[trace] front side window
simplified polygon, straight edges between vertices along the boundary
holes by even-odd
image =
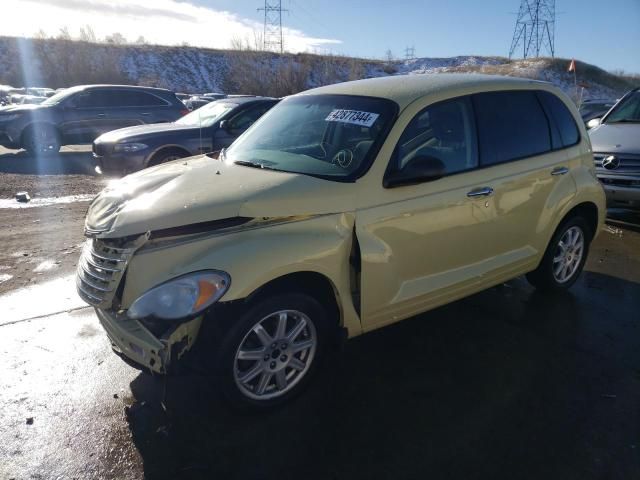
[[[193,111],[177,120],[175,123],[181,125],[197,127],[211,127],[225,115],[238,106],[236,104],[217,101],[207,104]]]
[[[225,152],[225,161],[246,166],[305,174],[338,181],[352,181],[366,172],[384,139],[397,112],[397,104],[387,99],[345,95],[299,95],[282,100],[262,117]]]
[[[490,92],[473,95],[473,99],[479,138],[480,159],[481,165],[488,166],[537,155],[551,150],[550,127],[545,114],[534,91],[510,91]]]
[[[262,103],[251,106],[230,120],[231,128],[235,130],[243,131],[249,128],[254,123],[267,111],[271,108],[272,103]]]
[[[478,164],[474,119],[469,97],[464,97],[434,104],[421,111],[413,118],[404,131],[397,145],[390,167],[390,171],[402,171],[415,157],[431,157],[440,161],[443,165],[443,175],[474,169]]]
[[[617,104],[605,119],[605,123],[609,124],[618,123],[640,123],[640,91],[634,91]]]
[[[76,108],[103,108],[111,105],[108,91],[104,90],[91,90],[80,93],[72,98]]]

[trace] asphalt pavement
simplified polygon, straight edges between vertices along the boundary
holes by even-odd
[[[111,350],[92,310],[77,302],[70,273],[15,289],[0,297],[0,471],[0,479],[216,479],[416,479],[640,479],[640,237],[638,216],[621,212],[602,232],[592,248],[586,271],[571,291],[563,295],[541,295],[520,278],[458,302],[349,341],[344,351],[334,353],[310,389],[295,401],[273,412],[241,416],[222,402],[205,379],[195,375],[164,380],[138,372],[124,364]]]

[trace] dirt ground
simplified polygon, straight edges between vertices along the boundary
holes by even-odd
[[[8,150],[0,147],[0,246],[0,294],[18,288],[73,272],[83,240],[83,222],[89,203],[88,199],[95,195],[114,178],[99,176],[92,169],[90,146],[72,146],[63,148],[60,154],[38,161],[28,156],[26,152]],[[27,204],[21,204],[14,199],[15,193],[26,190],[33,200]],[[86,200],[61,203],[69,196],[79,196]],[[45,206],[33,206],[41,200]]]

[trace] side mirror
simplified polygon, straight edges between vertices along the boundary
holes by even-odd
[[[222,120],[219,125],[219,128],[226,131],[228,133],[232,134],[234,129],[231,123],[227,120]]]
[[[416,184],[436,180],[442,177],[446,172],[446,167],[442,161],[438,158],[426,155],[417,155],[408,162],[402,170],[391,173],[388,177],[386,177],[383,184],[385,188],[391,188],[399,186]]]
[[[601,118],[594,118],[590,120],[589,120],[586,125],[588,130],[589,129],[599,126],[601,123]]]

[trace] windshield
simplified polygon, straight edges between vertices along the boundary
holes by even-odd
[[[606,118],[604,122],[608,124],[617,123],[640,123],[640,91],[635,91],[627,96],[617,104]]]
[[[68,88],[59,92],[43,101],[41,105],[50,105],[57,104],[70,97],[76,93],[84,89],[83,87],[71,87],[73,88]]]
[[[267,113],[225,152],[225,161],[242,165],[312,175],[334,180],[345,181],[355,180],[368,169],[374,155],[384,139],[398,107],[394,102],[385,99],[343,95],[301,95],[285,99]]]
[[[186,115],[175,122],[175,123],[180,125],[208,127],[212,126],[215,123],[228,112],[232,110],[237,106],[236,104],[219,102],[212,102],[197,109]]]

